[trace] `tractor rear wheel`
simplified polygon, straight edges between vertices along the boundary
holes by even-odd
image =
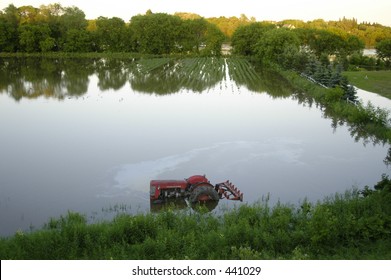
[[[210,185],[200,185],[193,190],[190,196],[190,202],[195,203],[195,202],[204,201],[219,201],[219,196],[216,190]]]

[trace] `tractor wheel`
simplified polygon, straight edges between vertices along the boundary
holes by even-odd
[[[219,201],[219,196],[217,192],[212,186],[206,185],[202,185],[197,187],[192,191],[192,192],[190,196],[190,201],[191,203],[195,203],[201,201]]]
[[[191,204],[192,209],[198,212],[200,212],[204,213],[205,211],[210,212],[215,209],[219,202],[219,201],[210,200],[208,201],[202,201],[196,202]]]

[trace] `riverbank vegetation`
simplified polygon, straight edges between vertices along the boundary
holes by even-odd
[[[336,194],[316,203],[311,203],[305,199],[298,205],[277,204],[271,207],[266,198],[253,205],[243,205],[231,210],[224,211],[219,215],[207,213],[202,207],[199,212],[193,211],[176,212],[170,209],[156,214],[118,215],[113,221],[88,224],[84,215],[70,212],[65,216],[50,219],[42,229],[32,232],[19,231],[12,237],[0,239],[0,259],[391,259],[391,180],[384,174],[381,181],[372,188],[367,187],[360,191],[353,189],[343,194]]]

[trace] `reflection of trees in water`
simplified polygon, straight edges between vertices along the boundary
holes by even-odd
[[[95,59],[43,58],[0,58],[0,92],[6,92],[16,100],[23,98],[36,98],[42,96],[62,99],[66,96],[79,96],[85,94],[88,89],[90,75],[96,74],[98,81],[98,86],[101,91],[122,89],[128,81],[133,89],[143,93],[172,94],[184,89],[196,92],[202,92],[216,86],[226,80],[226,72],[229,78],[239,86],[245,86],[249,89],[256,92],[267,92],[274,96],[288,96],[292,91],[288,82],[284,81],[279,75],[268,71],[257,71],[245,59],[196,57],[194,58],[174,59],[170,58],[132,59],[127,60],[113,59]]]
[[[128,68],[130,74],[129,77],[129,81],[132,89],[139,92],[146,93],[169,94],[178,92],[180,89],[179,83],[178,76],[175,70],[177,65],[169,59],[165,58],[155,58],[153,59],[141,59],[140,61],[136,62]]]
[[[95,67],[95,71],[99,80],[98,85],[99,89],[103,91],[112,89],[117,90],[121,89],[126,83],[129,75],[128,71],[126,67],[128,63],[131,63],[131,61],[127,61],[114,59],[102,59],[97,61]]]
[[[37,58],[12,58],[8,59],[2,58],[0,61],[0,92],[6,92],[16,100],[23,98],[33,99],[41,96],[62,99],[66,96],[73,95],[81,95],[87,92],[89,80],[89,76],[93,73],[91,60],[61,59]]]
[[[146,93],[169,94],[178,92],[182,89],[187,89],[197,92],[201,92],[210,88],[216,85],[224,78],[225,70],[224,60],[220,58],[214,58],[199,57],[195,58],[187,58],[179,60],[167,60],[157,59],[143,60],[138,63],[137,67],[133,67],[131,70],[130,82],[132,89]]]
[[[184,89],[200,92],[207,90],[230,78],[238,87],[243,86],[254,92],[266,92],[274,97],[286,97],[290,96],[305,106],[317,106],[322,110],[324,118],[331,119],[333,130],[347,123],[351,136],[357,141],[362,140],[364,144],[371,143],[384,145],[389,144],[390,139],[383,128],[369,131],[364,125],[349,122],[308,95],[296,92],[289,81],[274,72],[263,69],[255,69],[248,61],[238,58],[218,58],[196,57],[175,60],[171,58],[135,59],[122,60],[116,59],[24,58],[0,58],[0,93],[6,93],[17,101],[23,98],[33,99],[41,96],[62,99],[67,96],[81,96],[87,92],[91,74],[95,74],[98,78],[98,86],[101,91],[122,89],[128,81],[133,89],[143,93],[172,94]],[[386,164],[391,164],[391,147],[385,159]]]
[[[201,92],[208,89],[213,87],[225,78],[225,64],[224,59],[220,58],[208,58],[204,57],[202,58],[192,58],[184,59],[179,62],[179,69],[180,81],[181,87],[190,90],[197,92]]]
[[[276,72],[266,69],[256,69],[251,63],[246,60],[238,58],[231,58],[227,60],[228,72],[231,80],[232,80],[239,86],[245,86],[250,90],[256,92],[265,92],[274,97],[286,97],[291,96],[294,90],[289,81]]]
[[[321,110],[323,118],[330,119],[331,121],[331,126],[335,132],[339,127],[346,126],[351,136],[354,140],[356,142],[362,141],[364,146],[370,144],[374,145],[390,146],[389,128],[373,124],[373,123],[349,121],[349,118],[345,116],[340,114],[334,110],[332,106],[326,106],[311,96],[307,94],[303,93],[296,93],[291,96],[297,100],[299,104],[310,107],[315,106]],[[387,166],[391,166],[391,147],[389,147],[388,152],[384,160],[384,162]],[[355,105],[346,104],[346,106],[353,106]]]
[[[344,120],[336,113],[331,109],[324,107],[322,111],[323,113],[323,117],[332,120],[331,127],[335,130],[340,126],[347,125],[349,131],[352,138],[357,142],[362,141],[364,145],[370,144],[377,145],[385,145],[389,143],[389,139],[388,135],[383,132],[387,129],[380,126],[378,129],[372,129],[370,132],[367,125],[365,122],[361,123],[361,122],[357,123],[346,120]]]
[[[217,58],[197,57],[195,58],[186,58],[178,60],[150,59],[137,62],[137,66],[130,69],[131,74],[129,78],[132,89],[145,93],[168,94],[179,92],[180,90],[185,89],[197,92],[202,92],[214,87],[226,79],[226,72],[228,72],[228,79],[232,80],[238,87],[243,86],[247,87],[249,90],[257,92],[266,92],[275,97],[287,97],[294,91],[289,82],[276,73],[266,70],[258,71],[246,60],[238,58]]]
[[[19,100],[24,97],[27,98],[35,98],[39,96],[61,96],[61,88],[60,84],[61,80],[61,69],[59,69],[55,63],[49,63],[44,59],[37,59],[27,58],[23,59],[19,58],[13,58],[11,59],[0,59],[0,90],[8,92],[15,100]]]
[[[277,98],[278,97],[290,97],[294,91],[294,89],[289,81],[276,72],[267,70],[263,69],[258,71],[261,81],[262,79],[262,87],[258,90],[254,90],[259,93],[261,88],[263,92],[267,92],[270,96]]]
[[[64,95],[80,96],[86,93],[88,89],[89,81],[89,76],[94,73],[94,60],[86,59],[65,59],[62,64],[63,65],[62,80],[61,82],[64,89],[65,87],[68,92]]]

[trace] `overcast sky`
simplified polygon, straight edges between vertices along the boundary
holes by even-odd
[[[199,14],[204,17],[223,16],[240,16],[242,13],[249,17],[255,17],[258,21],[267,20],[300,19],[306,21],[321,18],[327,20],[337,20],[344,17],[349,18],[355,18],[360,22],[364,21],[373,23],[376,22],[384,25],[391,26],[391,0],[324,0],[320,1],[314,0],[214,0],[107,0],[105,1],[97,0],[0,0],[0,9],[3,9],[12,3],[16,6],[31,5],[37,7],[43,4],[59,3],[63,6],[76,6],[85,12],[87,19],[93,19],[100,16],[111,17],[117,16],[122,18],[127,22],[133,15],[140,14],[144,14],[149,8],[154,12],[163,12],[171,14],[175,12],[190,12]]]

